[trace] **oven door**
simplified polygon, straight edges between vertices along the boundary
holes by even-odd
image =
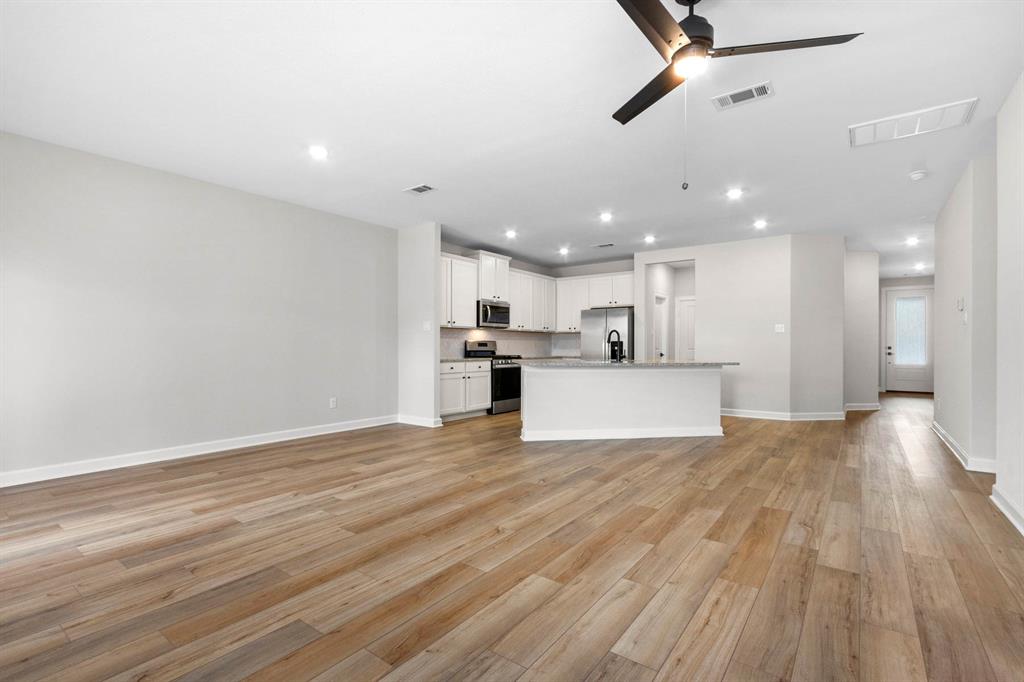
[[[496,414],[520,409],[521,383],[521,367],[516,364],[492,364],[491,379],[491,391],[492,405],[489,413]]]
[[[497,301],[480,300],[478,303],[478,314],[477,327],[508,328],[510,323],[509,304],[505,302]]]

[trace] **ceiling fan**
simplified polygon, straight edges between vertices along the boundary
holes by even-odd
[[[689,15],[678,24],[660,0],[617,0],[623,9],[669,65],[614,114],[613,118],[622,124],[626,124],[686,80],[701,74],[707,69],[709,58],[715,58],[813,47],[845,43],[860,35],[856,33],[798,40],[718,48],[714,46],[714,29],[706,19],[694,14],[694,6],[701,0],[676,0],[676,3],[689,7]]]

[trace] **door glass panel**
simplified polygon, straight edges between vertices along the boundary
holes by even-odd
[[[927,337],[926,300],[924,296],[898,297],[895,302],[895,317],[896,327],[895,350],[895,361],[896,365],[913,366],[922,366],[927,365],[928,358]]]

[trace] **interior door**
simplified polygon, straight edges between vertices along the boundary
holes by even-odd
[[[695,361],[695,315],[696,301],[692,299],[685,299],[681,298],[677,300],[676,315],[676,359],[683,361]]]
[[[932,289],[889,289],[886,297],[885,391],[933,392],[933,372]]]

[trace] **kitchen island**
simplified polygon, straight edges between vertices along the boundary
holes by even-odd
[[[574,359],[522,360],[522,440],[529,441],[708,436],[721,436],[721,378],[723,367],[740,364],[733,362],[611,362]]]

